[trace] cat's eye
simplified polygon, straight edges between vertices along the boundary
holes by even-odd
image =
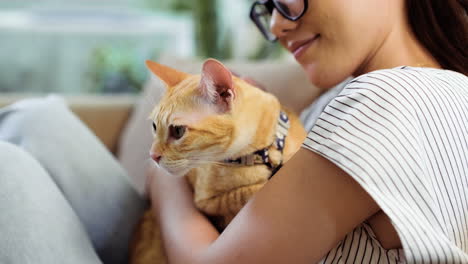
[[[153,122],[152,124],[153,132],[157,132],[156,131],[157,128],[155,123]]]
[[[182,138],[185,133],[186,129],[186,126],[172,125],[170,125],[169,128],[170,136],[175,139],[177,140],[181,138]]]

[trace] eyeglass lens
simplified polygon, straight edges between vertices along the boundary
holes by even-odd
[[[294,19],[300,16],[304,10],[305,9],[304,2],[305,1],[297,0],[274,0],[276,8],[280,9],[280,12],[290,19]]]
[[[255,19],[258,26],[261,31],[265,36],[267,39],[272,40],[276,39],[276,38],[270,30],[271,14],[271,10],[269,10],[267,6],[266,6],[262,4],[258,5],[255,5],[253,10]]]
[[[270,30],[271,16],[275,7],[282,16],[290,20],[296,21],[305,11],[306,6],[305,5],[307,0],[265,0],[254,3],[253,7],[251,11],[251,17],[257,25],[261,32],[267,39],[271,41],[275,41],[276,37]]]

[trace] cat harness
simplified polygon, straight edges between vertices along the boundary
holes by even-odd
[[[275,162],[270,159],[269,151],[272,147],[276,148],[282,155],[284,150],[286,137],[290,126],[289,119],[287,115],[284,111],[280,110],[280,112],[276,129],[275,138],[271,145],[263,149],[258,150],[248,155],[242,156],[238,158],[234,159],[228,159],[224,160],[224,163],[241,166],[266,165],[271,171],[271,175],[269,176],[269,180],[282,166],[283,162],[282,158],[279,162]]]

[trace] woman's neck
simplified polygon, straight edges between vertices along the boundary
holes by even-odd
[[[375,50],[359,68],[355,73],[354,76],[356,76],[376,70],[392,68],[404,65],[416,67],[421,67],[442,68],[436,60],[424,46],[417,40],[408,24],[396,24],[387,36]]]

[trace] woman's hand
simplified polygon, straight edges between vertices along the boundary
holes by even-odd
[[[194,263],[192,254],[186,252],[202,252],[218,238],[219,233],[202,213],[197,210],[194,204],[192,192],[185,177],[177,177],[170,174],[163,169],[153,163],[147,171],[147,191],[151,199],[153,211],[159,222],[168,258],[168,263]]]
[[[149,163],[148,163],[146,167],[146,171],[145,178],[146,178],[145,185],[145,190],[144,192],[145,196],[151,197],[150,196],[151,190],[151,186],[154,179],[158,173],[158,170],[161,169],[157,167],[159,166],[153,162]]]
[[[175,199],[181,199],[192,200],[193,194],[189,187],[185,177],[180,177],[174,176],[169,173],[165,170],[156,164],[149,164],[146,177],[146,193],[151,199],[153,208],[158,211],[161,205],[164,201],[164,199],[170,199],[173,193],[178,193],[179,197],[175,197]]]

